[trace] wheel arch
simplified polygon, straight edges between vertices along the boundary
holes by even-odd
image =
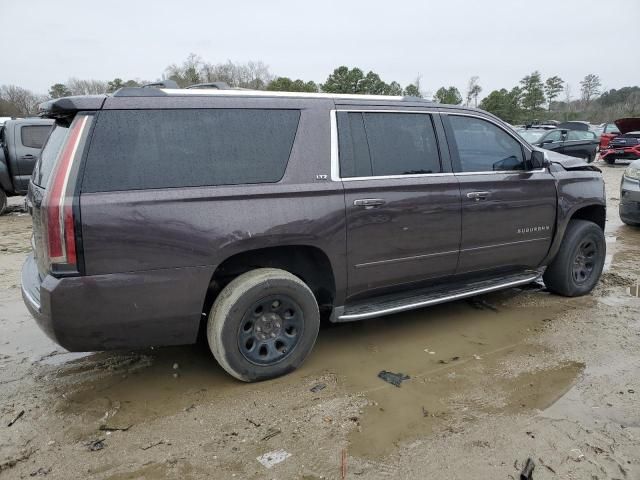
[[[334,271],[328,256],[323,250],[316,246],[300,244],[292,244],[246,250],[229,256],[220,263],[213,273],[208,286],[202,312],[208,312],[220,291],[236,277],[248,271],[259,268],[278,268],[289,272],[297,276],[309,286],[317,300],[321,311],[330,311],[333,306],[336,295],[336,281]]]

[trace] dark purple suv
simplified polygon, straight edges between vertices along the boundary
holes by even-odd
[[[28,198],[34,225],[34,251],[24,264],[22,285],[25,302],[45,333],[68,350],[97,350],[193,343],[204,329],[214,356],[227,372],[244,381],[272,378],[298,368],[313,347],[322,316],[334,322],[361,320],[529,283],[542,275],[549,290],[568,296],[587,294],[599,280],[605,256],[605,202],[603,181],[597,168],[580,160],[533,148],[498,118],[480,110],[440,105],[414,98],[197,89],[125,88],[110,96],[83,96],[55,99],[40,106],[42,115],[57,121],[31,180]]]

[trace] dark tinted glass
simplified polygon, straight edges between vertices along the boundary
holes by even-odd
[[[40,157],[32,175],[32,179],[35,184],[42,187],[46,187],[57,157],[66,139],[69,129],[60,125],[56,125],[48,138],[40,155]]]
[[[434,173],[441,171],[436,139],[431,116],[426,114],[365,112],[367,113],[338,113],[341,176],[346,178],[351,177],[399,175]]]
[[[24,147],[34,148],[41,149],[43,146],[52,127],[49,125],[40,125],[36,126],[25,126],[21,127],[21,140]]]
[[[524,161],[522,149],[520,143],[499,127],[487,121],[473,117],[449,115],[449,119],[452,127],[458,152],[459,162],[458,171],[467,172],[497,171],[506,170],[517,170],[524,169]]]
[[[374,176],[434,173],[441,172],[436,139],[430,115],[423,114],[385,113],[364,113],[363,115]]]
[[[82,189],[87,192],[216,185],[244,184],[277,182],[283,177],[295,136],[300,115],[299,110],[227,109],[190,109],[186,110],[148,110],[104,111],[99,114],[88,155]]]
[[[337,118],[338,122],[339,138],[340,172],[340,176],[344,178],[372,176],[372,171],[371,162],[369,156],[369,149],[366,136],[362,114],[358,112],[338,112]]]

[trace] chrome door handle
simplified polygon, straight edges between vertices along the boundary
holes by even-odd
[[[353,205],[355,206],[359,206],[367,208],[372,208],[383,205],[387,202],[383,199],[380,199],[372,198],[370,199],[360,199],[354,200]]]
[[[467,198],[472,199],[476,201],[484,200],[491,195],[491,193],[486,191],[480,191],[476,192],[471,192],[467,193]]]

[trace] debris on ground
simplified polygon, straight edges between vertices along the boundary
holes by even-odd
[[[291,454],[282,449],[278,450],[269,452],[257,457],[257,461],[265,467],[269,469],[278,464],[282,462],[291,456]]]
[[[25,411],[23,410],[21,410],[14,419],[10,421],[7,425],[7,427],[11,427],[13,425],[24,415]]]
[[[533,480],[533,472],[535,468],[535,464],[533,460],[530,458],[528,458],[523,469],[522,470],[520,476],[520,480]]]
[[[261,424],[254,421],[248,418],[246,418],[246,421],[253,425],[256,428],[261,426]]]
[[[165,444],[170,445],[170,443],[163,441],[165,440],[162,440],[155,442],[145,445],[147,446],[139,447],[143,450],[147,450],[156,446],[162,445]]]
[[[32,448],[28,450],[23,450],[20,456],[0,463],[0,474],[4,471],[14,467],[19,463],[28,460],[32,454],[36,452],[37,449]]]
[[[44,476],[51,472],[51,468],[47,468],[41,467],[39,469],[30,473],[31,478],[32,477],[39,476]]]
[[[319,383],[315,385],[310,389],[311,392],[316,393],[326,388],[328,384],[324,383]]]
[[[448,363],[456,361],[460,359],[460,357],[459,356],[456,356],[452,357],[448,360],[442,360],[442,359],[438,361],[438,363],[443,364],[448,364]]]
[[[383,369],[378,375],[378,377],[387,382],[397,387],[401,386],[402,381],[410,379],[410,376],[401,373],[397,373],[389,372]]]
[[[272,438],[281,433],[281,430],[279,429],[270,428],[267,432],[266,435],[260,440],[264,441],[268,440]]]
[[[342,449],[341,462],[341,480],[345,480],[346,479],[347,471],[347,454],[346,449]]]
[[[123,427],[110,426],[105,424],[101,425],[100,424],[99,430],[102,431],[111,432],[118,431],[122,431],[124,432],[129,430],[133,425],[131,424],[127,426]]]
[[[102,439],[92,440],[84,444],[88,447],[89,451],[98,451],[104,449],[106,445],[104,444],[105,439],[103,437]]]

